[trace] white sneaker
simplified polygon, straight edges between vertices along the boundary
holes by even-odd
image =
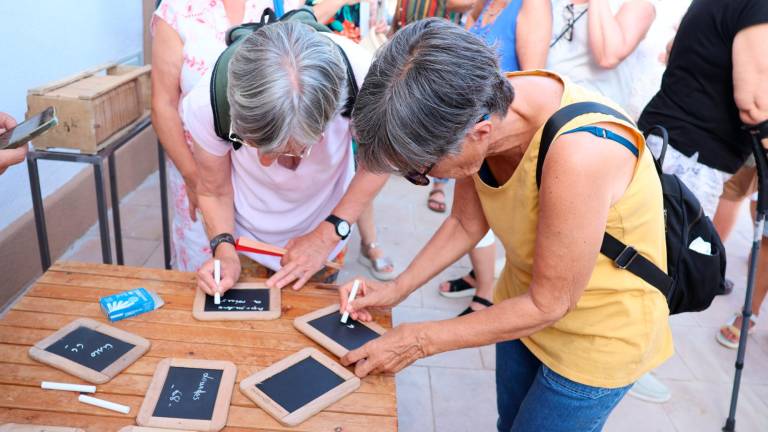
[[[660,381],[649,372],[642,376],[632,387],[629,391],[629,394],[637,398],[648,402],[659,403],[665,403],[671,399],[671,394],[668,388]]]

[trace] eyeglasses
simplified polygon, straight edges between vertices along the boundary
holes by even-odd
[[[414,171],[407,172],[402,174],[404,178],[414,185],[419,186],[426,186],[430,184],[430,180],[428,174],[434,167],[437,163],[434,163],[429,166],[422,172]],[[487,120],[490,118],[490,114],[485,114],[476,122],[479,123]]]
[[[587,12],[588,8],[586,8],[582,11],[576,16],[573,4],[568,4],[563,12],[563,16],[565,23],[561,32],[555,40],[551,43],[550,48],[555,46],[555,44],[564,38],[569,42],[573,41],[573,35],[575,23]]]
[[[312,148],[314,144],[310,144],[302,149],[300,152],[288,152],[274,153],[270,152],[264,153],[277,158],[278,160],[282,158],[294,158],[303,159],[309,157],[311,153]],[[250,147],[255,148],[259,148],[254,145],[243,139],[232,130],[232,126],[230,124],[229,140],[236,143]],[[324,132],[320,137],[319,141],[322,141],[324,138]]]

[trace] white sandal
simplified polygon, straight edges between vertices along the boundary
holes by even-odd
[[[741,328],[734,325],[737,318],[741,316],[741,313],[736,313],[727,323],[726,325],[720,328],[716,334],[716,340],[722,345],[731,349],[737,349],[739,345],[739,341],[741,333]],[[751,335],[755,330],[758,320],[758,316],[754,314],[750,316],[750,326],[748,331],[748,335]],[[724,330],[727,330],[737,338],[735,343],[722,334]]]
[[[368,244],[362,244],[360,253],[358,258],[358,262],[368,268],[371,274],[377,279],[383,281],[388,281],[393,280],[396,276],[395,268],[392,260],[388,256],[372,259],[366,256],[366,251],[369,251],[378,247],[376,243],[373,242]],[[392,267],[392,271],[382,271],[388,267]]]

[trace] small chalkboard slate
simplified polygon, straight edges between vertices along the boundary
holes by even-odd
[[[264,283],[239,283],[221,295],[221,301],[219,305],[214,304],[214,297],[206,295],[202,290],[197,290],[193,306],[193,317],[203,321],[210,320],[216,321],[223,320],[268,320],[279,319],[281,312],[281,294],[280,289],[274,288],[270,289]]]
[[[146,353],[150,346],[150,342],[141,337],[93,320],[83,318],[74,321],[34,345],[29,351],[29,357],[57,368],[92,383],[99,384],[107,382]]]
[[[349,318],[346,325],[340,322],[341,316],[339,312],[339,305],[332,305],[294,319],[295,328],[337,356],[342,357],[351,351],[378,337],[386,332],[384,328],[373,322],[358,322]]]
[[[156,428],[137,426],[129,426],[122,427],[118,432],[193,432],[188,430],[174,429],[160,428]]]
[[[260,407],[284,425],[289,426],[297,425],[359,388],[360,380],[346,369],[314,348],[306,348],[247,378],[240,383],[240,390]]]
[[[137,423],[142,426],[188,429],[198,431],[218,431],[225,426],[236,375],[236,367],[232,362],[185,359],[165,359],[159,363],[137,417]]]
[[[8,423],[0,425],[0,432],[85,432],[84,430],[79,428],[55,426],[37,425],[25,424]]]

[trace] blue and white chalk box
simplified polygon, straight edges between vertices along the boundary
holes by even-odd
[[[101,298],[99,300],[101,308],[111,322],[117,321],[131,317],[160,308],[164,305],[164,301],[154,292],[146,289],[142,287]]]

